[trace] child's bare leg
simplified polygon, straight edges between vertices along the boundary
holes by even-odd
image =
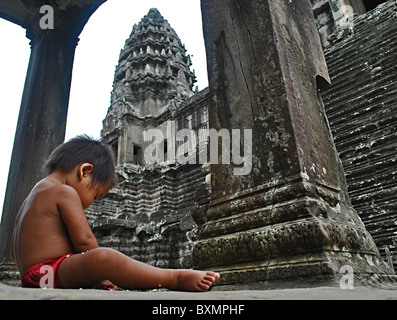
[[[106,248],[98,248],[82,254],[78,254],[71,256],[63,261],[58,270],[58,276],[60,281],[64,287],[69,288],[91,287],[103,280],[109,280],[119,287],[126,289],[146,289],[164,287],[174,290],[195,291],[207,291],[215,281],[219,278],[219,274],[211,272],[207,272],[188,270],[164,269],[154,267],[132,259],[117,251]]]

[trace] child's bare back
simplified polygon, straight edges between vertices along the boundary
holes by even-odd
[[[99,247],[86,218],[84,211],[94,200],[103,197],[116,182],[113,159],[109,149],[100,142],[84,136],[73,139],[55,150],[46,165],[51,173],[35,186],[23,204],[17,217],[12,242],[12,251],[21,275],[23,287],[39,287],[44,273],[42,267],[50,268],[53,273],[52,285],[57,288],[99,287],[105,289],[115,289],[119,286],[126,289],[144,289],[164,287],[176,290],[197,291],[207,291],[220,276],[216,273],[202,271],[163,269],[156,268],[134,260],[115,250]]]
[[[47,177],[41,181],[34,187],[22,206],[16,220],[15,228],[13,238],[13,254],[21,273],[31,266],[51,258],[57,257],[67,253],[73,252],[73,248],[67,233],[61,214],[58,209],[58,202],[63,196],[63,190],[69,187],[58,183],[51,178]]]

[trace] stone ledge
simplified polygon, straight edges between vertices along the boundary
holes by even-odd
[[[8,286],[0,283],[0,300],[150,300],[237,300],[397,300],[397,290],[391,290],[361,287],[357,287],[351,290],[343,290],[337,287],[324,287],[305,289],[262,290],[213,291],[202,293],[197,293],[166,291],[155,292],[151,291],[146,292],[142,291],[119,291],[113,292],[98,290],[73,290],[67,289],[57,290],[27,289]]]

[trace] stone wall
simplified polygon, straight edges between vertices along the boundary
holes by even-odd
[[[165,171],[158,169],[136,173],[129,179],[122,181],[116,189],[112,190],[108,196],[90,207],[89,216],[95,236],[101,246],[113,248],[140,261],[161,267],[184,268],[192,268],[192,263],[191,259],[192,239],[195,235],[195,223],[190,216],[190,209],[194,204],[194,196],[196,188],[204,182],[203,173],[199,165],[180,168],[169,168]]]
[[[351,201],[380,250],[381,254],[385,256],[385,247],[389,248],[393,256],[397,255],[397,159],[397,65],[397,33],[397,14],[394,1],[389,1],[367,14],[356,17],[354,21],[354,33],[343,40],[325,49],[325,53],[332,82],[331,87],[322,92],[327,114],[337,148],[344,166]]]
[[[193,261],[196,268],[217,270],[223,275],[216,285],[228,288],[265,288],[301,286],[339,285],[343,266],[348,265],[354,270],[355,283],[365,284],[394,280],[395,276],[380,257],[375,244],[348,200],[345,177],[318,92],[328,81],[328,72],[310,5],[305,1],[288,1],[254,0],[247,2],[235,0],[202,0],[203,23],[208,65],[210,94],[209,105],[209,124],[211,128],[252,128],[252,173],[243,177],[234,175],[230,165],[211,165],[211,196],[208,203],[203,204],[196,216],[203,220],[200,237],[193,249]]]

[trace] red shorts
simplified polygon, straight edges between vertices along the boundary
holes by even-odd
[[[25,271],[21,276],[22,287],[27,288],[38,288],[43,287],[58,288],[62,288],[57,275],[57,271],[61,262],[66,258],[73,254],[67,254],[65,255],[54,259],[50,259],[38,264],[32,266],[25,270]]]

